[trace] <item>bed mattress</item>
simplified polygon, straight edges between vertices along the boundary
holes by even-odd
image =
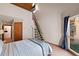
[[[3,56],[47,56],[51,54],[52,53],[52,49],[49,44],[42,41],[41,40],[33,39],[27,40],[29,39],[24,39],[24,40],[10,43],[6,44],[4,44],[2,51],[0,55]]]

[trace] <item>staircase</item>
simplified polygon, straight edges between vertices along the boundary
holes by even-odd
[[[41,33],[40,26],[37,24],[39,23],[35,20],[37,20],[35,15],[34,14],[33,12],[32,14],[32,18],[36,27],[34,30],[35,32],[35,38],[39,38],[39,39],[43,40],[42,31]]]

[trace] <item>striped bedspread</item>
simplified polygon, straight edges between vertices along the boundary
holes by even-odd
[[[3,46],[3,49],[1,53],[1,56],[47,56],[52,53],[52,49],[49,44],[44,42],[40,40],[34,39],[28,39],[30,40],[26,39],[25,40],[14,42],[6,44]]]

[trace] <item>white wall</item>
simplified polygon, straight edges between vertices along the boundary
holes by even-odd
[[[0,4],[0,15],[3,15],[13,17],[17,19],[21,19],[19,20],[23,21],[23,36],[24,40],[26,38],[32,38],[32,30],[33,24],[32,17],[32,13],[31,12],[16,6],[11,4],[6,4],[8,3],[4,4]]]
[[[77,4],[71,4],[73,3],[69,4],[66,4],[62,3],[64,4],[60,4],[50,3],[51,4],[45,3],[40,3],[42,4],[38,4],[39,11],[35,13],[37,17],[37,20],[43,33],[43,36],[45,40],[54,44],[60,45],[59,44],[59,43],[63,38],[63,33],[64,35],[63,31],[64,27],[63,29],[64,25],[64,17],[67,16],[72,16],[78,14],[79,14],[79,4],[75,3]]]

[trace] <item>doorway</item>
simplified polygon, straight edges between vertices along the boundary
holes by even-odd
[[[4,43],[8,43],[12,42],[12,26],[10,25],[4,25],[3,28],[4,31],[3,38]]]

